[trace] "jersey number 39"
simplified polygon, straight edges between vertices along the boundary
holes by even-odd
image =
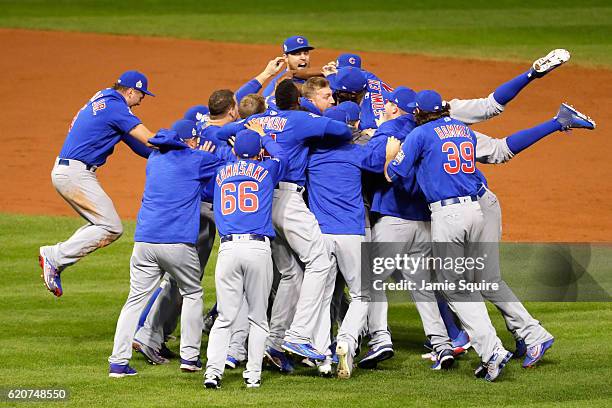
[[[473,145],[469,142],[465,141],[460,144],[458,148],[453,142],[445,142],[442,146],[442,152],[447,154],[447,161],[443,166],[445,171],[450,174],[457,174],[460,170],[464,173],[474,173],[475,169],[474,152]]]
[[[245,181],[236,185],[236,183],[230,183],[224,184],[221,188],[221,210],[223,215],[229,215],[235,212],[237,207],[242,213],[251,213],[257,211],[259,207],[258,195],[254,194],[258,191],[259,187],[258,183],[251,181]]]

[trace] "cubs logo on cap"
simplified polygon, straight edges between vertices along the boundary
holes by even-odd
[[[120,77],[117,81],[117,83],[123,86],[136,89],[146,94],[152,96],[156,96],[148,90],[148,81],[145,75],[138,71],[125,71]]]
[[[283,49],[284,53],[293,53],[298,51],[307,50],[311,50],[315,47],[310,46],[308,41],[305,37],[301,36],[293,36],[286,39],[283,44]]]
[[[197,122],[205,118],[206,115],[208,115],[209,111],[208,107],[205,105],[195,105],[187,110],[184,115],[184,119],[191,120],[195,122]]]
[[[336,63],[338,69],[350,66],[358,68],[361,68],[361,63],[362,63],[360,55],[350,53],[346,53],[338,56]]]

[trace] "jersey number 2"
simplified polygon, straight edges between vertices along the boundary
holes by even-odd
[[[229,215],[235,212],[237,206],[240,211],[246,213],[251,213],[257,211],[259,207],[258,196],[254,193],[258,191],[259,186],[256,182],[250,181],[246,181],[239,183],[237,187],[235,183],[230,183],[224,184],[221,188],[221,210],[223,215]]]
[[[457,174],[460,170],[464,173],[474,173],[475,170],[474,153],[473,145],[469,142],[465,141],[460,144],[459,148],[452,142],[445,142],[442,146],[442,152],[447,153],[447,163],[444,163],[444,170],[450,174]]]

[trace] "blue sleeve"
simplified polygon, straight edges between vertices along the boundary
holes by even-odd
[[[327,124],[325,128],[324,134],[327,136],[332,136],[338,138],[339,140],[350,141],[352,138],[352,132],[346,123],[341,122],[333,120],[330,120]]]
[[[272,80],[271,80],[262,93],[262,97],[266,98],[271,95],[273,96],[274,94],[276,83],[280,77],[286,73],[286,69],[277,74]]]
[[[235,92],[235,96],[238,103],[247,95],[253,93],[258,93],[262,86],[256,79],[252,79],[241,87]]]
[[[303,111],[294,111],[297,120],[293,127],[298,130],[293,132],[296,138],[303,142],[313,138],[321,138],[326,135],[326,131],[328,123],[333,121],[332,119]]]
[[[123,133],[129,133],[133,128],[142,123],[140,119],[134,115],[126,104],[112,99],[107,102],[109,105],[110,112],[110,116],[109,121],[113,127],[117,129]]]
[[[121,139],[124,143],[128,145],[133,152],[144,158],[148,158],[153,150],[130,135],[128,134],[123,134]]]
[[[201,156],[200,161],[199,176],[200,180],[206,180],[213,177],[216,173],[217,168],[225,163],[225,161],[217,156],[208,152],[200,151],[195,151],[193,152]]]
[[[245,121],[243,119],[242,121],[234,122],[229,123],[221,127],[216,134],[217,138],[222,141],[227,141],[230,137],[235,135],[241,130],[245,129],[244,125]]]
[[[266,150],[273,158],[265,161],[270,162],[274,169],[275,178],[274,182],[275,184],[284,178],[287,167],[287,157],[285,153],[280,144],[273,140],[270,136],[267,135],[262,138],[263,145]]]
[[[231,147],[227,145],[222,145],[224,146],[219,146],[214,152],[216,156],[220,159],[225,162],[232,161],[236,158],[232,151],[232,147]]]
[[[355,149],[356,153],[357,164],[361,169],[376,173],[384,173],[384,166],[386,159],[386,151],[385,147],[386,143],[386,138],[378,138],[377,143],[378,144],[370,143],[361,146],[355,145],[359,149]],[[382,145],[382,150],[380,147]]]
[[[399,176],[404,178],[410,175],[418,158],[422,152],[422,134],[418,129],[416,129],[408,135],[405,140],[400,151],[390,163],[387,170],[389,176],[394,182]]]

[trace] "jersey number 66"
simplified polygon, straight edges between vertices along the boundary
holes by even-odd
[[[229,215],[235,212],[237,206],[240,211],[244,213],[251,213],[257,211],[259,207],[258,196],[254,193],[258,191],[259,185],[253,181],[245,181],[238,184],[230,182],[225,184],[221,188],[221,202],[222,208],[221,210],[223,215]]]

